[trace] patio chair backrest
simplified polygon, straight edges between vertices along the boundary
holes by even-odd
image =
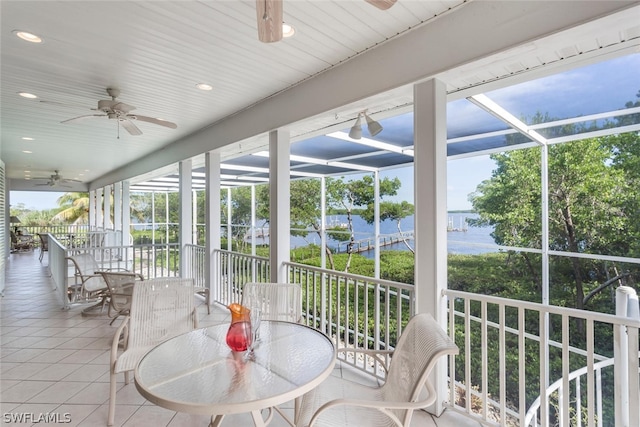
[[[261,311],[260,316],[261,320],[277,320],[295,322],[300,322],[302,318],[302,308],[301,287],[297,284],[275,283],[246,283],[243,288],[242,295],[242,304],[250,309],[253,307],[259,307]]]
[[[381,388],[381,392],[386,401],[403,401],[410,402],[418,399],[430,373],[440,356],[447,354],[458,354],[458,348],[431,315],[427,313],[422,313],[412,317],[402,332],[398,342],[393,353],[385,383]],[[399,419],[403,420],[407,414],[407,410],[396,410],[395,412]]]
[[[105,281],[111,293],[121,293],[127,289],[128,287],[132,286],[139,281],[145,279],[142,275],[138,273],[126,271],[125,272],[121,271],[114,272],[110,271],[101,271],[100,273]]]
[[[46,251],[48,250],[48,234],[44,234],[40,233],[38,234],[41,246],[41,250]]]
[[[76,273],[80,275],[82,279],[84,288],[88,292],[94,292],[102,289],[106,289],[107,285],[102,276],[98,272],[101,270],[100,266],[92,255],[88,253],[84,253],[80,254],[76,254],[67,258],[72,261],[76,269]]]
[[[175,278],[160,278],[137,282],[133,289],[130,311],[128,349],[146,347],[155,345],[181,333],[191,331],[194,327],[194,301],[194,284],[193,279]]]

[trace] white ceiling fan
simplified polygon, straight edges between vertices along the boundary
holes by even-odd
[[[280,41],[283,37],[283,31],[282,27],[283,21],[283,0],[256,0],[257,27],[258,31],[258,37],[261,42],[270,43]],[[397,0],[364,0],[368,3],[381,10],[386,10],[393,6]]]
[[[36,186],[58,186],[62,187],[71,188],[71,187],[63,184],[74,182],[83,182],[75,179],[67,179],[60,175],[58,170],[55,170],[53,174],[48,177],[37,177],[32,179],[37,180],[47,180],[47,182],[42,184],[36,184]]]
[[[135,120],[151,123],[173,129],[177,128],[176,124],[168,121],[156,118],[129,113],[136,108],[122,102],[116,99],[119,95],[120,91],[114,88],[107,88],[107,93],[113,99],[109,100],[99,100],[97,108],[91,110],[102,111],[102,114],[92,114],[80,116],[63,121],[60,123],[72,123],[89,119],[105,117],[109,119],[113,119],[126,130],[130,135],[141,135],[142,131],[132,122]]]

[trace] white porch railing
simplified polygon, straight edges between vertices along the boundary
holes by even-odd
[[[447,290],[450,333],[460,348],[460,355],[450,359],[450,372],[454,374],[449,393],[454,408],[488,425],[515,426],[539,425],[544,426],[617,426],[616,400],[634,398],[637,403],[639,365],[637,340],[640,320],[582,310],[565,308],[455,291]],[[629,372],[636,377],[635,388],[627,389],[629,395],[623,396],[616,392],[624,380],[618,367],[609,362],[620,343],[619,335],[624,333],[635,337],[625,354]],[[638,405],[634,405],[632,411],[638,411]],[[631,419],[639,419],[635,412]],[[526,410],[533,408],[528,416]]]
[[[225,305],[241,301],[241,291],[244,284],[250,282],[270,282],[270,262],[268,258],[261,257],[223,250],[215,250],[213,262],[219,275],[218,280],[218,295],[217,300]]]
[[[183,271],[182,277],[194,279],[195,285],[197,287],[206,287],[205,247],[192,244],[185,245],[184,255],[186,259],[184,264],[187,271]]]
[[[302,285],[303,303],[303,317],[308,325],[324,332],[335,339],[339,346],[363,349],[393,349],[404,327],[414,312],[414,286],[406,284],[330,270],[294,263],[285,263],[290,283],[296,283]],[[355,359],[351,353],[346,353],[344,362],[379,378],[384,378],[384,374],[376,359],[371,358]]]

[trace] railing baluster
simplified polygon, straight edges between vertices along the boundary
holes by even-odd
[[[500,386],[499,384],[500,394],[500,422],[502,426],[507,426],[506,405],[506,353],[505,314],[505,304],[499,304],[499,325],[500,323],[499,332],[499,378]]]
[[[482,417],[485,422],[488,418],[488,400],[489,396],[488,387],[488,340],[487,333],[488,335],[487,326],[487,302],[482,300],[481,305],[481,348],[482,368],[481,372],[482,380]]]
[[[525,338],[525,319],[526,313],[524,307],[518,307],[518,362],[519,394],[519,418],[521,426],[525,426],[526,409],[526,364],[525,347],[526,343]]]
[[[560,416],[560,427],[569,426],[570,422],[569,412],[570,406],[570,387],[569,383],[570,365],[569,342],[569,316],[563,314],[562,319],[562,339],[563,343],[562,348],[562,380],[563,382],[562,387],[564,391],[561,402],[559,396]]]

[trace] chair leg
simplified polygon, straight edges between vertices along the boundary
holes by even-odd
[[[110,393],[108,413],[108,420],[107,424],[109,427],[113,426],[114,422],[115,414],[116,394],[117,388],[117,374],[112,372],[110,375]]]

